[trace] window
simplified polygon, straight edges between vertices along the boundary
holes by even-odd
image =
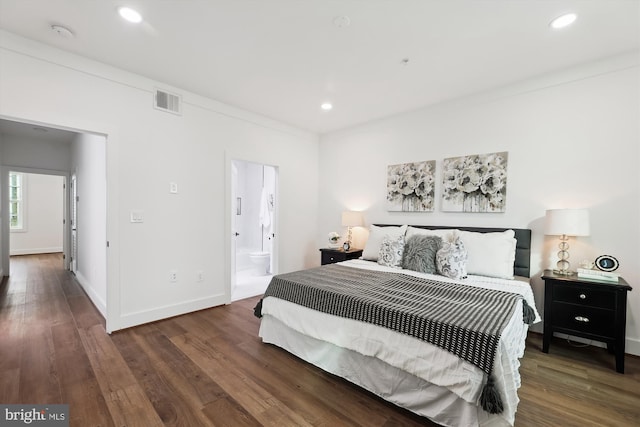
[[[10,231],[22,231],[26,230],[25,217],[25,205],[24,201],[25,193],[25,177],[23,173],[9,172],[9,205],[10,227]]]

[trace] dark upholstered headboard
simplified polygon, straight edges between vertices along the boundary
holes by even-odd
[[[456,226],[438,226],[416,225],[410,225],[413,227],[427,229],[455,229],[474,232],[488,233],[489,232],[501,232],[509,229],[514,230],[517,242],[516,247],[516,253],[514,265],[514,276],[530,277],[531,236],[531,229],[505,228],[466,227]],[[397,224],[373,224],[380,227],[391,226],[397,226]]]

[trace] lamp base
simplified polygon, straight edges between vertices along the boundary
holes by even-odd
[[[563,234],[560,238],[560,242],[558,246],[560,250],[557,254],[558,260],[556,264],[557,268],[552,271],[558,275],[563,275],[567,276],[575,274],[575,272],[570,271],[570,263],[568,260],[570,256],[568,251],[569,247],[568,242],[568,236]]]

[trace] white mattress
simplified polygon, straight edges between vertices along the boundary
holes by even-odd
[[[322,365],[322,360],[310,356],[319,343],[326,343],[325,350],[339,348],[353,352],[366,358],[372,358],[422,381],[434,385],[459,399],[456,409],[468,412],[467,404],[477,408],[474,422],[467,425],[513,425],[518,402],[517,391],[520,385],[519,359],[524,353],[526,332],[528,328],[522,321],[522,306],[516,309],[500,340],[495,361],[493,373],[502,396],[505,409],[502,414],[491,416],[476,406],[483,386],[484,373],[477,367],[444,350],[418,339],[381,327],[320,312],[272,297],[263,299],[260,335],[264,341],[278,345],[306,360],[345,378],[345,373],[333,371]],[[529,283],[518,280],[495,279],[471,275],[464,283],[476,286],[519,293],[535,311],[536,322],[540,320]],[[407,390],[399,403],[389,388],[377,381],[370,385],[351,380],[403,407],[418,405],[414,401],[425,400],[424,392],[415,391],[415,397]],[[444,277],[384,267],[372,262],[360,260],[351,260],[340,264],[345,266],[402,273],[445,281],[453,281]],[[428,413],[415,411],[448,426],[448,415],[444,420],[437,418],[432,406]],[[302,344],[301,336],[312,338],[309,349]],[[371,365],[371,359],[366,364]]]

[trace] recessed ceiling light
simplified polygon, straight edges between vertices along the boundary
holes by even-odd
[[[333,107],[331,103],[326,102],[322,104],[321,107],[322,110],[327,111],[331,110]]]
[[[573,13],[567,13],[556,18],[551,21],[550,26],[555,29],[558,29],[566,27],[570,25],[577,19],[577,15]]]
[[[128,7],[119,7],[118,11],[121,17],[126,20],[133,23],[139,23],[142,21],[142,17],[140,13],[133,9]]]
[[[65,27],[61,25],[57,25],[53,24],[55,25],[51,25],[51,30],[53,31],[62,37],[67,38],[72,38],[74,37],[74,33],[72,31]]]

